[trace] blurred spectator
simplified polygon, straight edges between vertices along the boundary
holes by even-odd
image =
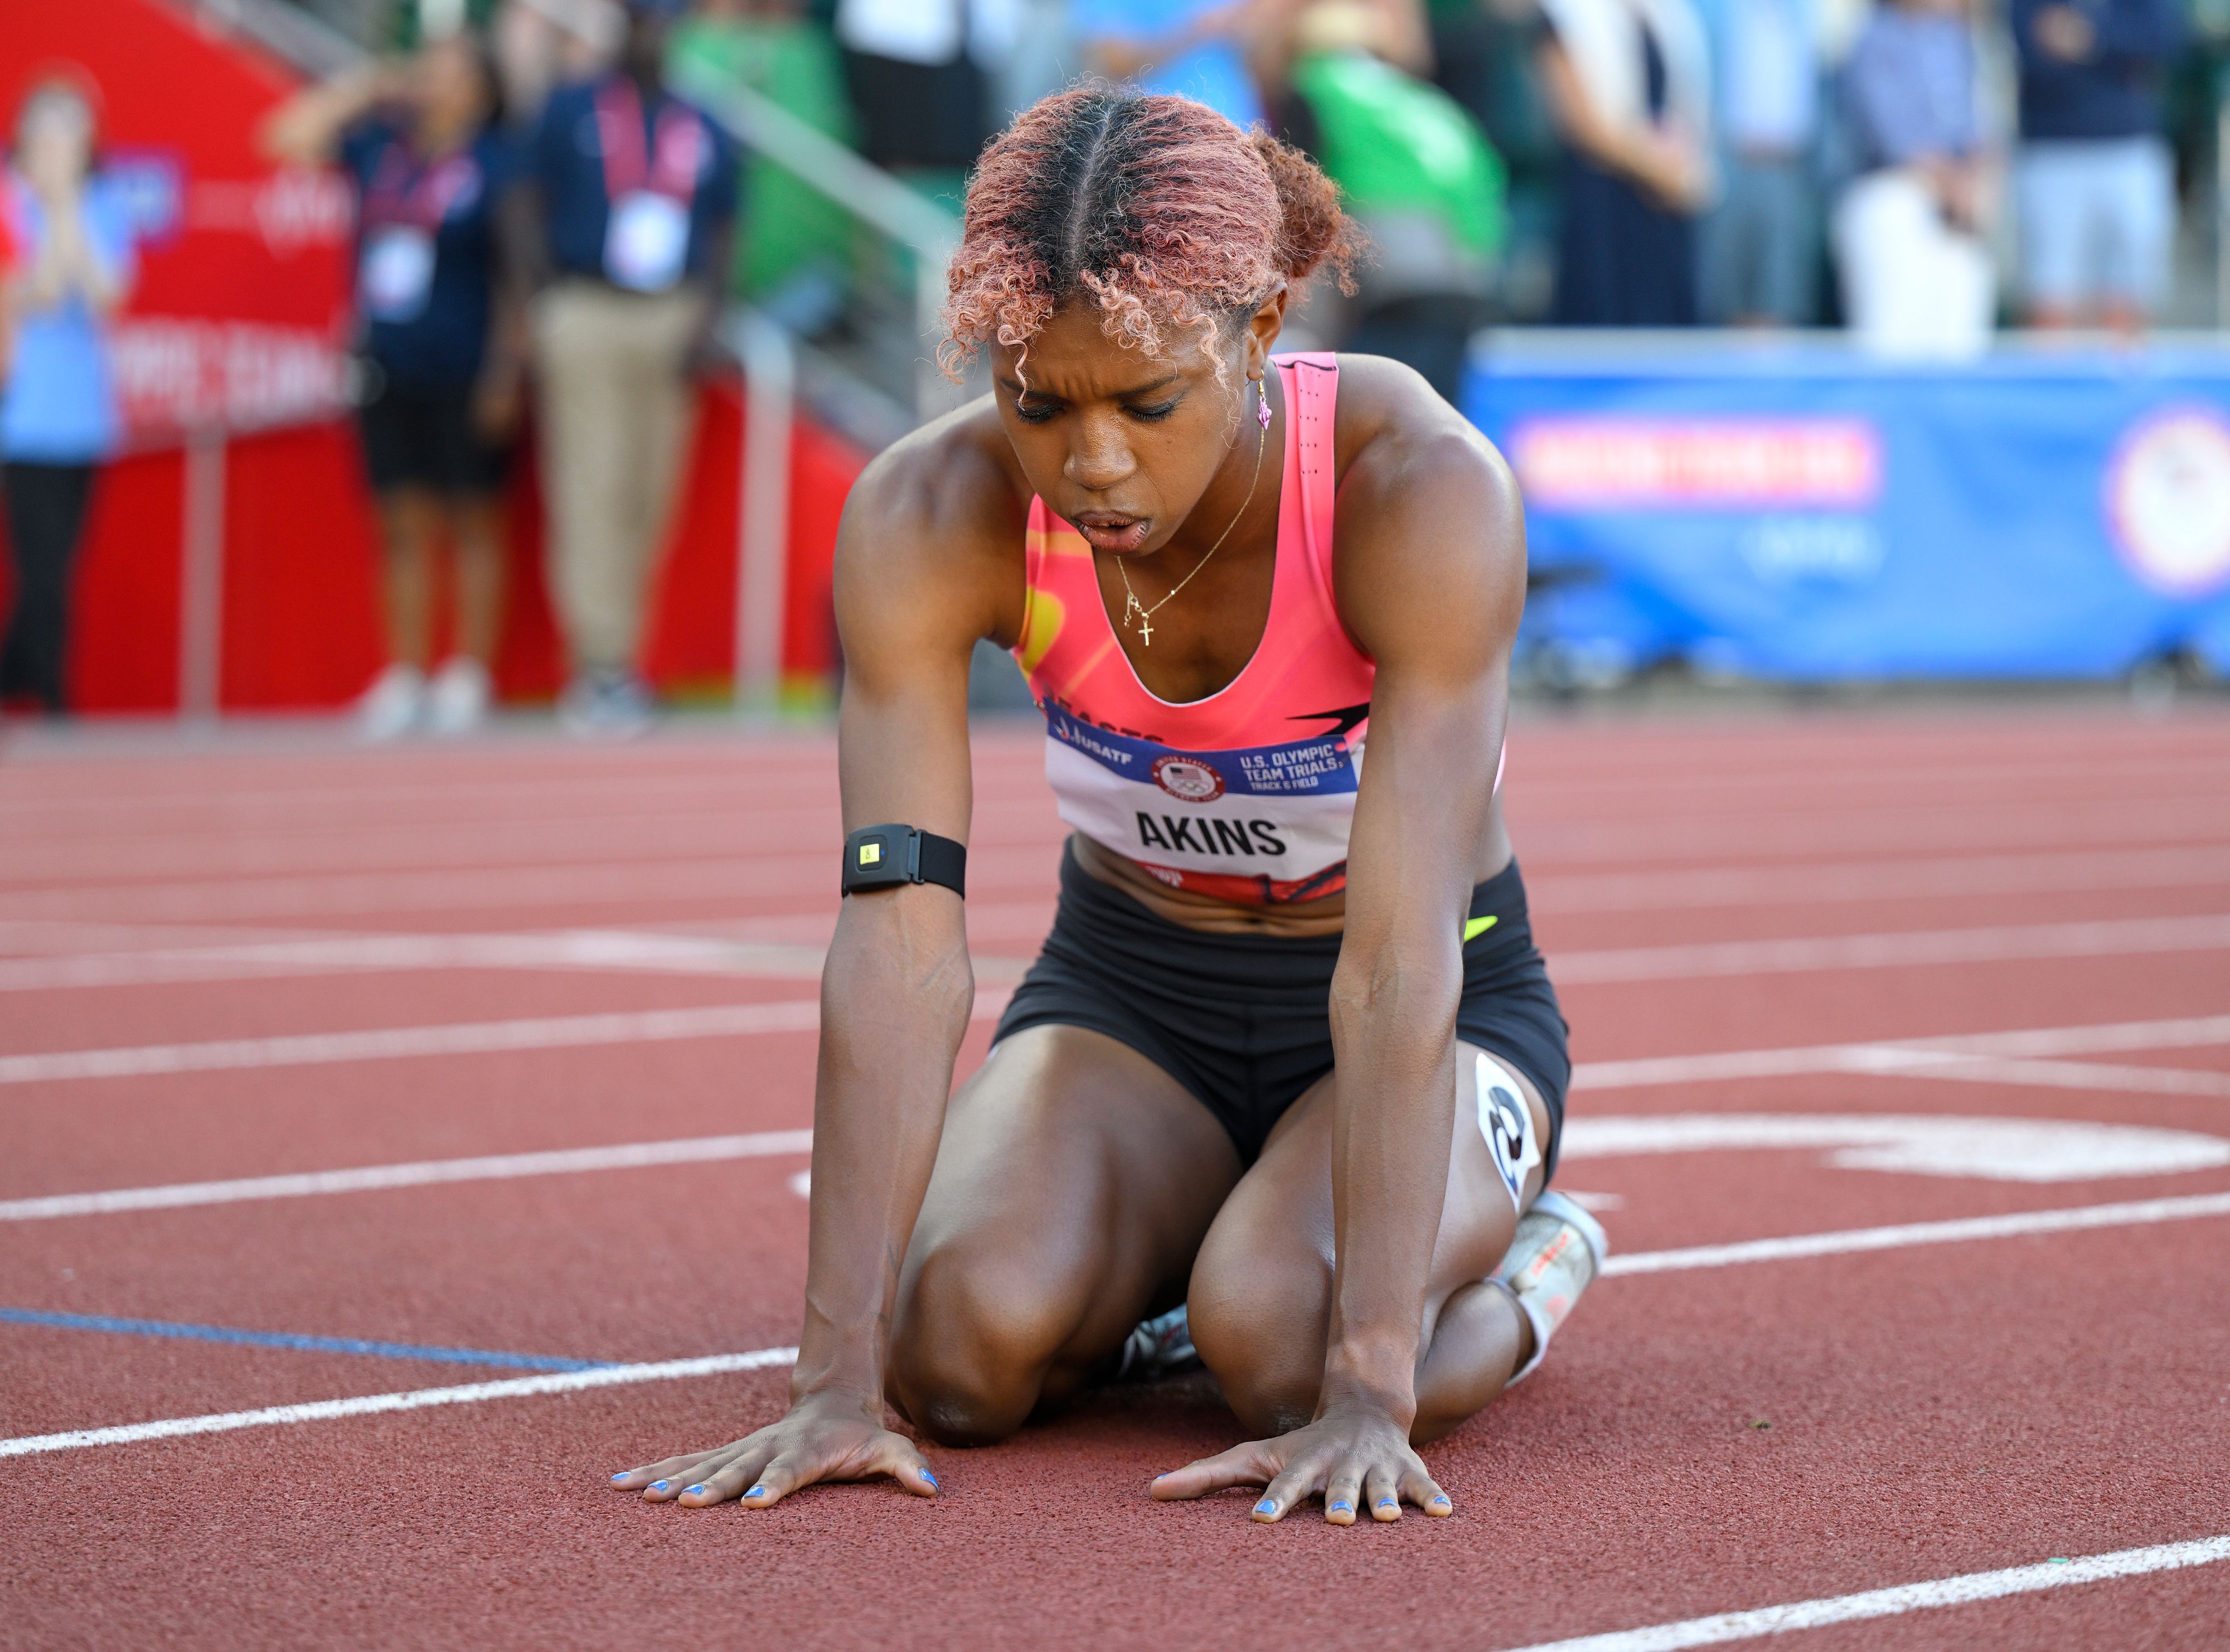
[[[14,358],[0,409],[0,456],[4,456],[7,520],[15,566],[15,606],[0,653],[0,696],[32,696],[52,715],[66,711],[70,585],[97,468],[113,451],[121,433],[110,362],[109,321],[127,297],[136,268],[129,204],[98,171],[96,94],[89,80],[63,73],[34,85],[17,113],[10,170],[0,184],[0,214],[16,253],[4,306],[14,324]]]
[[[1008,0],[1013,10],[1011,36],[997,63],[994,87],[993,127],[1003,128],[1014,116],[1077,78],[1082,65],[1074,42],[1074,23],[1069,0]]]
[[[2033,321],[2042,327],[2097,323],[2134,331],[2160,302],[2167,284],[2175,213],[2172,158],[2162,134],[2164,70],[2184,42],[2185,23],[2175,0],[2012,0],[2010,21],[2020,56],[2021,140],[2015,174],[2025,287]]]
[[[263,138],[274,158],[300,166],[339,159],[355,181],[358,197],[359,431],[369,477],[378,501],[384,552],[383,589],[389,664],[358,704],[359,727],[369,739],[389,739],[422,724],[435,734],[461,734],[484,720],[491,697],[490,668],[500,624],[505,571],[501,487],[519,416],[523,364],[517,306],[499,300],[495,210],[515,176],[514,147],[504,133],[493,61],[476,38],[460,33],[423,46],[409,62],[350,72],[296,96],[273,115]],[[447,536],[454,552],[454,649],[429,681],[437,543]]]
[[[1434,78],[1478,123],[1506,170],[1507,240],[1497,275],[1497,308],[1506,319],[1537,320],[1547,313],[1553,296],[1554,255],[1563,150],[1535,68],[1544,24],[1535,0],[1429,0],[1428,15]]]
[[[1711,196],[1709,68],[1702,27],[1687,0],[1543,0],[1548,31],[1537,55],[1544,91],[1567,150],[1553,321],[1564,326],[1679,326],[1698,320],[1695,220]]]
[[[800,0],[707,0],[674,30],[669,61],[688,63],[726,81],[749,87],[829,137],[848,143],[853,136],[841,64],[828,31],[803,20]],[[736,277],[744,293],[802,332],[816,332],[842,300],[854,233],[848,212],[794,173],[764,156],[749,154],[744,163],[743,211]]]
[[[509,218],[516,256],[537,281],[530,325],[539,386],[543,480],[550,521],[550,578],[574,673],[559,708],[576,732],[625,735],[648,725],[653,700],[635,668],[647,595],[689,442],[693,403],[691,368],[702,358],[717,313],[719,282],[729,268],[738,165],[732,143],[712,120],[662,88],[671,8],[668,0],[633,0],[620,68],[592,82],[558,88],[549,96]]]
[[[1711,0],[1706,13],[1711,33],[1720,148],[1721,197],[1702,223],[1702,299],[1705,319],[1717,325],[1802,325],[1812,320],[1819,231],[1814,170],[1820,132],[1818,34],[1815,0]]]
[[[5,209],[4,197],[0,197],[0,398],[4,397],[7,380],[13,360],[15,326],[11,290],[17,268],[18,249],[11,223],[12,212]]]
[[[538,122],[545,100],[554,87],[593,78],[610,65],[624,30],[624,12],[614,0],[505,0],[494,14],[489,35],[502,81],[507,121],[516,129],[531,132]]]
[[[1243,129],[1265,119],[1265,109],[1247,60],[1263,34],[1282,23],[1288,8],[1284,0],[1075,0],[1073,17],[1087,67],[1093,72],[1150,93],[1183,94],[1215,107]]]
[[[1889,0],[1870,18],[1842,72],[1842,97],[1860,171],[1835,207],[1834,233],[1846,313],[1860,343],[1892,356],[1956,356],[1976,353],[1987,346],[1995,312],[1994,274],[1980,235],[1986,181],[1982,165],[1975,47],[1962,0]]]
[[[971,48],[971,0],[838,0],[834,20],[866,157],[878,165],[911,173],[944,171],[955,190],[990,133],[990,107],[985,75]]]
[[[1341,347],[1399,358],[1420,371],[1452,403],[1457,399],[1469,335],[1484,319],[1495,257],[1503,240],[1504,177],[1498,160],[1466,112],[1444,93],[1386,61],[1405,48],[1421,56],[1424,36],[1421,14],[1344,0],[1318,0],[1297,19],[1280,125],[1285,135],[1318,158],[1370,239],[1373,256],[1358,277],[1357,319]]]

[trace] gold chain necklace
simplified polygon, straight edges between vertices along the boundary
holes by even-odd
[[[1150,647],[1151,616],[1179,593],[1216,552],[1249,507],[1257,487],[1266,446],[1270,410],[1260,381],[1256,381],[1260,410],[1258,420],[1258,452],[1249,489],[1240,510],[1210,548],[1176,584],[1150,607],[1141,603],[1128,579],[1125,557],[1117,557],[1118,571],[1126,592],[1126,605],[1121,623],[1125,630],[1131,628],[1134,615],[1143,647]]]

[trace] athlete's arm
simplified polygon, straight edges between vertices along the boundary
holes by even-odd
[[[1370,726],[1348,861],[1345,935],[1330,997],[1336,1074],[1332,1179],[1336,1260],[1325,1366],[1314,1422],[1276,1441],[1252,1443],[1166,1477],[1157,1495],[1191,1495],[1216,1484],[1269,1482],[1257,1518],[1273,1520],[1318,1491],[1338,1524],[1364,1508],[1386,1520],[1406,1500],[1437,1515],[1452,1509],[1409,1444],[1427,1282],[1447,1184],[1455,1104],[1454,1023],[1462,984],[1461,928],[1473,885],[1490,871],[1492,789],[1507,709],[1507,663],[1524,595],[1523,524],[1515,483],[1494,450],[1409,370],[1366,358],[1342,360],[1342,448],[1351,407],[1365,428],[1337,495],[1336,592],[1342,620],[1376,662]]]
[[[705,1506],[739,1496],[748,1507],[768,1507],[804,1484],[888,1474],[919,1495],[936,1488],[913,1443],[883,1427],[884,1374],[899,1273],[933,1166],[957,1052],[968,1025],[975,996],[959,895],[925,883],[846,898],[824,967],[812,1163],[806,1312],[786,1417],[716,1452],[688,1454],[614,1477],[652,1500]],[[965,842],[971,812],[966,694],[970,652],[978,636],[1011,631],[1000,611],[1000,549],[1019,605],[1022,523],[1002,519],[1002,478],[952,433],[959,415],[891,448],[863,476],[846,506],[836,555],[835,603],[847,669],[838,729],[844,828],[897,822]],[[838,876],[838,844],[830,842],[826,875]]]

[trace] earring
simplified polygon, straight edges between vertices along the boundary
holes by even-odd
[[[1258,397],[1257,420],[1260,427],[1266,431],[1272,422],[1273,413],[1267,400],[1265,380],[1259,378],[1254,381]]]

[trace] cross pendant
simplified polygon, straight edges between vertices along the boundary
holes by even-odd
[[[1151,629],[1150,617],[1142,608],[1139,611],[1139,631],[1143,647],[1150,647]]]

